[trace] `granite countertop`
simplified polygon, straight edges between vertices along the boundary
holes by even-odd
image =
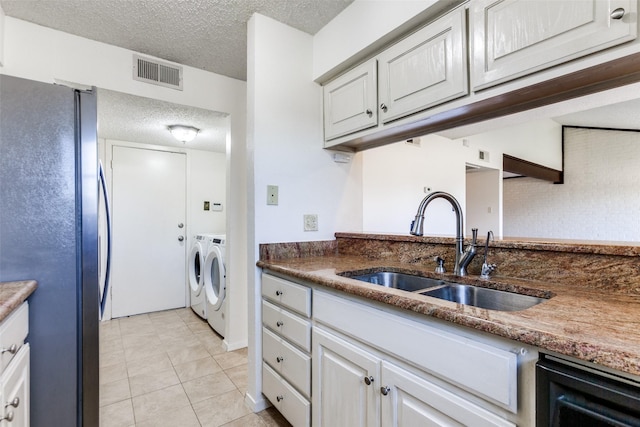
[[[257,263],[260,267],[340,291],[490,333],[547,350],[570,356],[633,375],[640,376],[640,295],[611,292],[602,289],[543,281],[516,279],[497,276],[488,281],[472,276],[461,278],[446,274],[434,274],[432,266],[419,263],[408,263],[395,260],[333,253],[319,256],[295,257],[280,259],[263,259]],[[357,270],[366,273],[383,269],[403,272],[533,295],[552,298],[529,309],[513,312],[494,311],[450,302],[413,293],[384,287],[340,276],[341,273]]]
[[[0,323],[16,309],[34,292],[37,287],[37,282],[33,280],[27,280],[23,281],[5,282],[0,282]]]

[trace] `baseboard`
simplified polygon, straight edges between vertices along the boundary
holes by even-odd
[[[247,347],[248,344],[246,340],[239,341],[233,342],[229,342],[225,339],[223,339],[223,344],[226,351],[232,351],[240,349]]]
[[[258,400],[255,399],[247,392],[244,400],[245,402],[253,412],[259,412],[271,406],[271,403],[260,394],[260,399]]]

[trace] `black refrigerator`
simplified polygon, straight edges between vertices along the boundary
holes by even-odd
[[[38,288],[29,298],[29,334],[27,340],[31,346],[30,384],[31,426],[99,426],[98,334],[98,183],[96,91],[85,91],[8,76],[0,74],[0,282],[31,279],[37,280]]]

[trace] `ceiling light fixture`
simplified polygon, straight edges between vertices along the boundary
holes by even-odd
[[[175,139],[184,143],[192,141],[196,137],[200,130],[196,128],[191,126],[179,125],[172,125],[167,127]]]

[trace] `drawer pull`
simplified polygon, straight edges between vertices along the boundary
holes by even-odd
[[[281,395],[278,395],[276,398],[278,402],[280,402],[285,398]]]
[[[364,381],[366,385],[371,385],[374,381],[374,377],[372,376],[367,376],[369,377],[364,377]]]
[[[275,290],[277,291],[275,292],[276,296],[280,296],[283,295],[283,291],[279,290]]]
[[[279,355],[276,359],[277,363],[280,363],[284,361],[284,358],[280,356]]]
[[[14,413],[15,412],[11,411],[9,413],[5,415],[1,418],[0,417],[0,422],[4,420],[9,421],[7,422],[12,422],[14,418]]]
[[[5,408],[9,406],[16,408],[19,406],[20,402],[20,401],[19,397],[15,397],[12,401],[6,403]]]
[[[625,14],[625,9],[623,8],[618,8],[614,10],[613,10],[610,15],[612,19],[619,20],[623,18]]]
[[[388,386],[384,386],[380,388],[380,390],[381,394],[385,396],[389,394],[390,388]]]
[[[12,344],[7,350],[7,348],[3,348],[0,353],[4,354],[2,353],[8,352],[15,355],[17,352],[19,348],[16,344]]]
[[[277,321],[276,326],[279,327],[283,326],[285,324],[281,321]]]

